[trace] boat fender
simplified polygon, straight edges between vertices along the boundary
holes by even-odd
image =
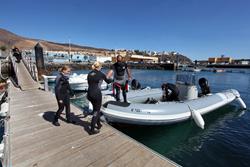
[[[192,117],[197,125],[199,127],[203,129],[204,129],[205,122],[204,121],[201,115],[198,111],[194,110],[191,110]]]
[[[0,153],[3,153],[4,149],[4,143],[1,143],[0,146]]]
[[[241,105],[242,109],[246,109],[246,105],[243,100],[239,97],[236,98],[236,99],[239,103]]]
[[[92,112],[93,110],[93,106],[91,102],[89,100],[89,112]]]
[[[7,115],[8,110],[9,112],[9,103],[5,102],[2,104],[1,103],[0,110],[0,117],[6,117]]]

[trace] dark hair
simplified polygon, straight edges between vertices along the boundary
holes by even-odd
[[[68,69],[72,69],[67,65],[62,66],[64,67],[59,68],[59,70],[57,71],[62,72]]]

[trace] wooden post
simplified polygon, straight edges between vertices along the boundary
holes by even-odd
[[[35,54],[36,64],[38,72],[38,80],[41,80],[42,76],[41,75],[45,73],[44,57],[43,56],[43,49],[40,43],[37,43],[35,47]]]

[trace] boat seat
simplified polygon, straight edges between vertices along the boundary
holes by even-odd
[[[115,101],[109,101],[105,103],[104,102],[103,107],[107,108],[108,104],[110,104],[122,107],[127,107],[131,104],[130,103]]]

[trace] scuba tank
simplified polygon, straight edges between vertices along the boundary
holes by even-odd
[[[135,79],[134,78],[131,82],[131,86],[132,90],[137,90],[141,88],[141,84]]]
[[[208,84],[208,82],[206,78],[200,78],[199,81],[199,85],[201,88],[201,93],[202,95],[206,95],[210,93],[210,88]]]

